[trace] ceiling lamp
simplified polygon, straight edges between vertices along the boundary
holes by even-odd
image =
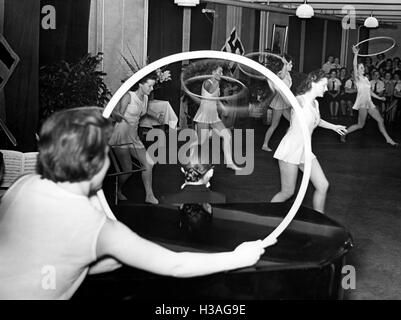
[[[371,13],[371,16],[365,19],[364,24],[365,27],[368,28],[376,28],[380,25],[379,24],[378,20],[374,17],[373,17]]]
[[[178,5],[178,6],[193,7],[194,7],[199,4],[200,1],[198,0],[174,0],[174,3]]]
[[[314,12],[313,7],[306,3],[306,0],[305,1],[305,3],[299,6],[296,11],[296,15],[300,18],[310,18],[314,16]]]

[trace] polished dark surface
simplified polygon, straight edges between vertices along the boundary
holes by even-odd
[[[157,298],[196,299],[202,298],[213,299],[331,299],[341,298],[340,282],[342,265],[346,254],[352,246],[351,235],[340,225],[326,216],[302,206],[294,220],[279,238],[277,244],[269,248],[255,266],[209,276],[187,279],[177,279],[169,277],[163,277],[126,267],[111,273],[89,277],[77,295],[78,298],[104,297],[122,299],[152,299]],[[209,224],[193,233],[179,227],[179,216],[177,208],[170,206],[161,206],[133,205],[119,207],[118,219],[140,235],[175,251],[219,252],[231,250],[244,241],[263,239],[280,223],[288,211],[290,204],[250,203],[242,204],[226,204],[213,206],[213,219]]]

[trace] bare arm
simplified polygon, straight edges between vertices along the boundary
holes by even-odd
[[[164,113],[162,112],[158,113],[154,111],[149,109],[148,107],[147,110],[147,111],[145,115],[143,116],[147,115],[157,120],[158,121],[160,122],[158,123],[163,123],[164,117]]]
[[[371,96],[379,100],[385,101],[385,97],[377,95],[377,94],[372,91],[371,92]]]
[[[401,98],[401,90],[394,90],[393,96],[399,98]]]
[[[127,107],[131,100],[130,94],[128,93],[126,93],[117,105],[117,108],[113,110],[112,115],[112,116],[115,120],[119,122],[122,120],[122,116],[123,116],[127,108]]]
[[[336,132],[341,135],[345,135],[347,132],[346,127],[342,125],[339,125],[333,124],[322,119],[319,120],[318,126],[323,128],[332,130]],[[315,102],[318,109],[318,103],[316,99]]]
[[[204,81],[203,86],[209,93],[213,93],[217,88],[219,84],[218,82],[214,83],[212,80],[208,79],[209,80]]]
[[[354,55],[353,64],[353,68],[354,76],[355,80],[358,80],[359,78],[358,74],[357,69],[358,56],[359,48],[355,46],[352,46],[352,48]]]
[[[346,86],[345,87],[345,92],[348,93],[355,93],[357,90],[356,89],[351,87],[352,88],[350,88]]]
[[[109,272],[113,271],[121,267],[123,265],[113,258],[109,257],[107,257],[97,261],[92,265],[90,266],[89,270],[89,274],[95,274]]]
[[[255,264],[264,251],[262,241],[256,241],[244,243],[237,247],[235,251],[209,254],[184,252],[176,253],[152,242],[140,237],[123,224],[117,221],[113,221],[108,219],[100,232],[97,245],[97,253],[98,257],[106,256],[112,256],[116,259],[124,264],[158,274],[179,277],[187,277],[204,275],[249,266]]]
[[[341,135],[345,135],[347,132],[346,127],[342,125],[339,125],[333,124],[322,119],[321,119],[318,125],[318,126],[323,128],[332,130],[336,132]]]

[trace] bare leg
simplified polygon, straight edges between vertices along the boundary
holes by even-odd
[[[346,112],[347,110],[346,109],[347,105],[346,107],[346,102],[344,100],[340,100],[340,103],[341,113],[344,117],[345,116],[347,112]]]
[[[120,165],[122,171],[128,171],[132,170],[132,163],[129,148],[116,147],[113,149]],[[117,196],[119,200],[127,200],[127,198],[122,192],[122,188],[126,182],[131,176],[133,174],[123,174],[118,177],[118,185]]]
[[[353,116],[353,108],[352,110],[353,105],[352,101],[347,100],[349,101],[347,101],[347,106],[350,113],[350,116]]]
[[[263,145],[262,148],[262,150],[267,151],[272,151],[272,149],[267,145],[269,145],[269,141],[274,132],[279,124],[281,117],[283,113],[283,110],[277,110],[273,109],[272,117],[272,121],[270,126],[266,132]]]
[[[230,130],[226,128],[222,122],[219,122],[211,124],[212,128],[217,132],[219,136],[223,138],[223,151],[226,162],[228,168],[235,170],[241,170],[241,168],[237,167],[234,163],[233,159],[232,158],[232,148],[231,143],[232,141],[231,134]]]
[[[359,130],[363,128],[365,124],[367,115],[367,110],[366,108],[363,108],[359,109],[358,117],[358,121],[357,124],[352,125],[348,128],[347,129],[347,135],[357,130]],[[345,142],[345,136],[341,136],[341,141]]]
[[[146,194],[146,197],[145,202],[151,203],[154,204],[158,204],[158,200],[155,197],[153,193],[152,184],[152,175],[153,163],[151,160],[150,156],[147,156],[146,149],[144,148],[140,148],[136,149],[131,149],[131,152],[132,156],[138,159],[144,167],[145,169],[142,173],[142,179]]]
[[[281,188],[280,192],[275,195],[271,200],[271,202],[283,202],[291,198],[294,193],[298,172],[298,165],[292,164],[279,160],[280,175],[281,183]]]
[[[334,101],[330,101],[329,105],[330,113],[331,118],[334,118]]]
[[[368,112],[372,117],[372,118],[376,120],[380,131],[386,140],[386,142],[392,145],[396,145],[396,143],[388,134],[384,125],[384,122],[382,117],[377,109],[378,108],[372,108],[368,110]]]
[[[334,101],[334,117],[337,118],[338,114],[339,107],[339,103],[338,101]]]
[[[205,147],[206,143],[209,143],[210,125],[207,123],[197,123],[197,128],[198,142],[197,142],[200,147],[200,161],[203,163],[209,163],[210,161],[209,153],[208,151],[209,149]],[[191,157],[192,159],[192,154]]]
[[[312,160],[311,174],[310,179],[315,189],[313,197],[313,209],[319,212],[324,213],[326,197],[329,186],[328,180],[325,176],[323,171],[317,159],[316,158]],[[303,170],[303,165],[301,165],[299,169]]]

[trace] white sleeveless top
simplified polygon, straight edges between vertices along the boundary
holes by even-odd
[[[196,114],[193,121],[197,122],[206,123],[213,123],[220,122],[221,120],[218,115],[217,107],[217,103],[221,103],[218,100],[202,99],[200,105]],[[203,82],[201,94],[204,97],[220,97],[220,89],[218,86],[214,92],[210,93],[204,88],[204,84]],[[210,79],[206,81],[211,81]]]

